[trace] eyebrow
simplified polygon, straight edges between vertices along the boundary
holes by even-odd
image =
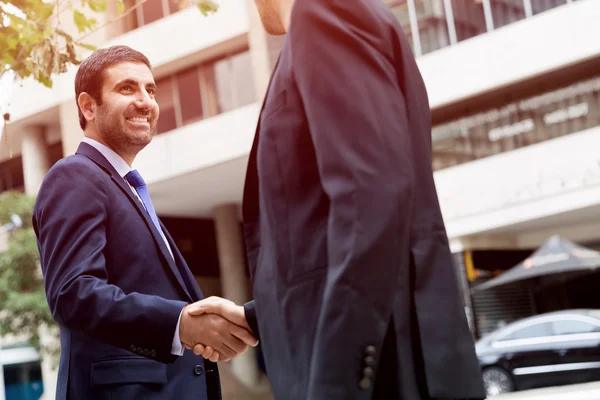
[[[132,79],[128,78],[120,81],[115,85],[115,89],[116,88],[123,85],[128,84],[135,86],[139,85],[138,84],[138,82]],[[146,83],[145,87],[155,89],[157,88],[157,85],[153,82],[151,82],[147,84]]]

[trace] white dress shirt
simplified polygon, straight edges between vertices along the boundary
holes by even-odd
[[[132,169],[122,157],[108,147],[94,140],[87,137],[84,137],[83,141],[93,147],[101,153],[125,181],[142,205],[144,204],[136,190],[128,183],[124,176],[132,170]],[[172,345],[171,354],[182,356],[185,349],[180,340],[179,329],[181,317],[181,312],[177,323]],[[171,248],[162,230],[158,230],[166,246],[172,257],[173,255]]]

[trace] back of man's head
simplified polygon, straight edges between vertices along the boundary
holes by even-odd
[[[97,50],[82,62],[77,72],[75,80],[75,94],[77,99],[82,92],[88,93],[98,104],[102,104],[102,88],[104,81],[104,71],[109,68],[121,63],[129,62],[146,64],[151,70],[151,64],[145,55],[127,46],[119,45]],[[79,121],[82,129],[85,130],[87,122],[78,106]]]

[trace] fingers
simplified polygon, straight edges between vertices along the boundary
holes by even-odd
[[[206,347],[200,344],[197,344],[194,348],[194,352],[195,354],[211,361],[216,362],[220,360],[222,361],[226,361],[223,357],[210,346],[206,346]]]
[[[187,348],[194,348],[195,354],[206,354],[208,358],[212,360],[216,357],[222,361],[234,358],[239,354],[247,351],[248,345],[256,345],[256,340],[249,332],[219,315],[210,313],[197,316],[186,316],[187,325],[185,341],[182,339]],[[212,354],[205,349],[210,346],[214,350]],[[200,347],[196,348],[196,344],[201,344],[204,348]],[[214,355],[215,351],[219,355]]]
[[[258,340],[247,330],[239,326],[233,325],[230,329],[230,333],[235,337],[242,341],[245,345],[255,347],[258,345]]]
[[[186,307],[186,311],[191,315],[200,315],[204,313],[222,314],[223,310],[226,305],[236,305],[229,300],[221,298],[214,296],[210,297],[202,300],[189,305]]]
[[[198,356],[203,355],[206,349],[202,344],[196,344],[193,349],[194,354]]]

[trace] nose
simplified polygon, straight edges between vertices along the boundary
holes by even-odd
[[[153,108],[155,103],[154,99],[150,95],[146,90],[141,90],[140,92],[139,90],[135,103],[136,107],[141,108],[139,109],[149,110]]]

